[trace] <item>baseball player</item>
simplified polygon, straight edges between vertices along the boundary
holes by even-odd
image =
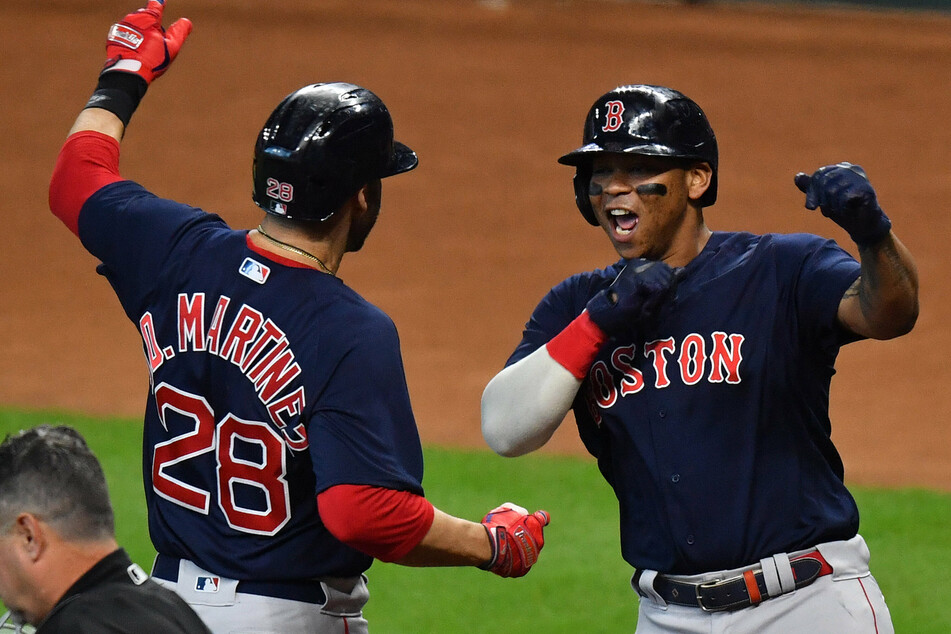
[[[632,85],[614,89],[596,100],[586,119],[582,146],[558,159],[575,168],[574,191],[583,218],[604,231],[622,259],[602,270],[574,275],[551,289],[536,308],[513,355],[484,390],[481,422],[486,442],[501,455],[517,456],[542,447],[572,408],[581,438],[619,499],[622,555],[636,570],[631,584],[640,596],[637,632],[892,632],[889,612],[869,567],[869,553],[860,534],[857,506],[843,483],[843,465],[830,437],[829,388],[839,346],[864,338],[887,339],[909,332],[918,317],[917,274],[911,256],[895,235],[862,168],[845,162],[794,177],[805,196],[805,203],[845,229],[858,248],[860,263],[832,241],[808,234],[784,235],[710,231],[702,211],[717,200],[718,149],[714,134],[701,108],[681,93],[664,87]]]
[[[538,558],[548,515],[505,503],[475,523],[440,512],[424,497],[422,452],[406,384],[397,333],[391,320],[336,277],[344,253],[360,250],[380,211],[381,179],[414,169],[417,154],[393,138],[393,122],[383,102],[369,90],[347,83],[311,84],[291,93],[274,109],[259,135],[254,154],[253,199],[266,213],[255,231],[232,230],[218,216],[155,195],[119,175],[119,146],[128,122],[149,84],[172,64],[193,26],[184,18],[162,29],[163,2],[151,1],[110,28],[106,62],[95,91],[62,148],[50,185],[50,208],[98,259],[124,310],[140,332],[151,379],[144,420],[143,464],[150,535],[158,554],[151,574],[183,595],[214,632],[367,632],[362,609],[368,597],[364,574],[374,559],[414,566],[478,566],[502,576],[523,576]]]

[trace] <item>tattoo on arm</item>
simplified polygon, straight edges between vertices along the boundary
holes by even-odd
[[[860,254],[862,274],[858,281],[862,283],[868,292],[878,292],[883,282],[892,283],[901,286],[905,286],[913,283],[912,276],[906,263],[892,242],[888,241],[878,249],[860,249]]]
[[[890,239],[872,248],[860,248],[861,275],[847,290],[843,298],[848,299],[856,296],[862,313],[869,324],[874,323],[882,324],[892,322],[892,328],[910,330],[917,317],[917,275],[913,269],[914,265],[903,255],[901,249]],[[907,307],[894,312],[895,308],[903,303]],[[913,303],[913,307],[907,304],[909,300]],[[907,324],[905,316],[899,316],[907,313]]]

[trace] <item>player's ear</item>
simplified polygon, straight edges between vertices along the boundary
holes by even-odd
[[[368,210],[378,210],[381,203],[382,184],[380,179],[374,179],[362,187],[356,194],[358,206],[363,213]]]
[[[354,203],[357,208],[360,212],[365,212],[368,206],[367,199],[367,186],[363,186],[354,196]]]
[[[35,562],[44,552],[48,544],[49,535],[47,533],[51,528],[36,516],[31,513],[20,513],[14,522],[13,531],[18,552],[30,561]]]
[[[364,213],[367,207],[364,187],[359,190],[344,201],[334,215],[324,224],[328,226],[336,224],[343,218],[349,218],[348,222],[352,222],[352,219]]]
[[[702,197],[712,183],[713,174],[713,170],[709,163],[705,162],[698,162],[692,164],[685,169],[685,178],[689,200],[695,201]]]

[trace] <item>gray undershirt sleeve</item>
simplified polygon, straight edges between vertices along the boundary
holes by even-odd
[[[487,444],[497,453],[504,456],[519,456],[540,448],[549,440],[566,416],[581,384],[579,380],[550,356],[546,347],[542,346],[531,354],[499,372],[487,385],[482,396],[481,407],[482,433]]]

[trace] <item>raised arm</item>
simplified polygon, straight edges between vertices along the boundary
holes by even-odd
[[[78,235],[78,216],[86,200],[105,185],[121,180],[119,173],[119,144],[129,121],[150,83],[165,71],[176,56],[191,29],[191,23],[183,18],[175,22],[166,32],[161,25],[164,2],[150,0],[147,7],[130,14],[109,29],[106,47],[108,58],[100,75],[95,91],[77,118],[59,155],[50,181],[49,194],[49,208],[74,234]]]
[[[179,19],[166,30],[162,26],[162,18],[165,6],[164,0],[149,0],[147,6],[128,15],[110,28],[107,38],[106,49],[107,59],[101,72],[97,88],[70,130],[70,134],[88,130],[103,133],[119,141],[134,112],[152,81],[163,74],[176,57],[182,45],[192,29],[192,23],[186,18]]]
[[[858,247],[862,274],[845,293],[839,305],[837,316],[841,325],[856,334],[873,339],[889,339],[908,333],[913,327],[918,317],[918,274],[912,255],[891,230],[891,222],[879,206],[876,194],[863,169],[848,162],[822,167],[811,176],[801,173],[796,175],[795,183],[806,195],[805,206],[810,209],[819,208],[824,216],[828,217],[845,229]]]

